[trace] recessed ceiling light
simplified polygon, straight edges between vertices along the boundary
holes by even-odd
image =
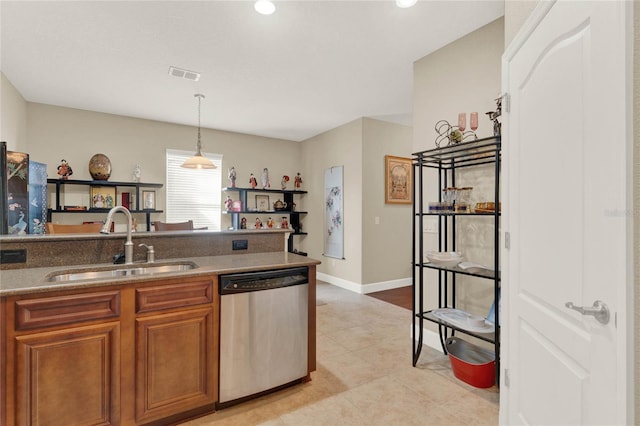
[[[265,15],[269,15],[275,12],[275,6],[273,2],[269,0],[258,0],[254,5],[255,10],[259,13]]]
[[[201,75],[197,72],[170,66],[169,69],[169,74],[175,77],[187,79],[187,80],[198,81]]]
[[[414,6],[417,2],[417,0],[396,0],[396,5],[401,8],[408,8]]]

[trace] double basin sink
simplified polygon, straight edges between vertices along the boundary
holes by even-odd
[[[86,280],[116,278],[151,275],[158,274],[187,271],[199,267],[194,262],[181,262],[175,263],[156,265],[152,264],[136,265],[124,265],[116,269],[107,269],[103,268],[97,269],[85,269],[72,271],[56,272],[47,275],[45,279],[50,282],[64,282]]]

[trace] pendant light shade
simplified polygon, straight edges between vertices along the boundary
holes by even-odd
[[[201,136],[200,115],[201,101],[205,96],[202,94],[197,94],[193,95],[198,99],[198,130],[196,150],[195,155],[187,160],[180,166],[184,168],[199,169],[215,169],[216,167],[214,163],[210,160],[202,155],[201,150]]]

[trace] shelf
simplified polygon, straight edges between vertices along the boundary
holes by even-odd
[[[231,211],[225,210],[221,212],[224,214],[260,214],[258,215],[269,214],[273,215],[282,214],[290,214],[288,215],[297,214],[306,214],[309,212],[303,211],[290,211],[286,210],[282,211],[281,210],[275,211],[276,210],[264,211]]]
[[[74,180],[52,179],[51,178],[47,179],[47,184],[77,185],[92,186],[106,186],[115,187],[119,186],[126,187],[140,187],[159,188],[163,187],[163,184],[157,183],[128,182],[120,182],[101,180]]]
[[[489,216],[493,217],[497,214],[494,212],[423,212],[422,215],[425,216],[455,216],[464,217],[485,216]],[[498,216],[501,216],[501,212],[497,212]],[[420,213],[416,213],[416,215],[420,215]]]
[[[61,197],[61,187],[69,185],[95,187],[127,187],[135,189],[135,203],[131,206],[137,206],[140,199],[140,188],[162,188],[164,184],[158,183],[128,182],[122,182],[102,180],[75,180],[53,179],[47,179],[47,183],[55,186],[56,206],[52,209],[48,209],[48,216],[47,220],[51,222],[53,213],[62,213],[66,214],[73,213],[80,213],[84,214],[97,213],[106,214],[111,209],[105,208],[90,208],[86,210],[65,210],[60,203]],[[150,232],[151,226],[150,215],[154,213],[162,213],[164,210],[146,209],[130,209],[129,211],[134,214],[139,213],[146,215],[146,230]]]
[[[412,309],[413,319],[413,365],[416,366],[422,350],[424,328],[423,322],[428,321],[438,324],[438,332],[443,352],[447,353],[446,340],[457,332],[469,335],[490,343],[494,346],[496,381],[499,385],[500,359],[500,334],[499,329],[492,333],[464,330],[465,325],[452,323],[435,315],[427,309],[440,308],[450,305],[455,306],[459,300],[458,292],[462,287],[476,285],[476,280],[457,279],[458,275],[488,280],[492,283],[493,303],[499,300],[501,281],[498,268],[500,259],[499,234],[501,215],[500,209],[463,212],[447,211],[429,211],[425,196],[430,193],[439,193],[449,187],[456,187],[456,180],[458,173],[466,168],[484,166],[476,171],[484,175],[493,174],[493,189],[491,199],[484,200],[499,207],[501,152],[501,136],[495,136],[414,153],[412,160],[415,182],[413,189],[413,241],[413,275],[414,305]],[[467,217],[481,217],[490,218],[493,225],[492,234],[492,244],[485,247],[493,252],[495,270],[480,268],[463,269],[456,265],[446,267],[424,261],[426,246],[424,230],[429,217],[438,217],[437,245],[441,251],[457,251],[460,232],[465,232],[465,228],[456,225],[463,222],[475,226],[468,228],[471,233],[476,227],[476,223],[468,223],[474,219],[457,219]],[[437,290],[437,297],[426,301],[426,287]],[[424,274],[425,269],[440,271],[436,274]],[[499,308],[495,313],[496,324],[500,321]],[[486,221],[478,221],[477,225],[484,225]],[[443,200],[438,195],[438,202]],[[419,308],[415,303],[419,300]]]
[[[413,154],[413,160],[415,165],[440,169],[451,169],[457,167],[467,167],[495,163],[500,154],[501,142],[500,137],[490,137],[477,140],[419,152]]]
[[[420,266],[431,269],[445,271],[454,273],[459,274],[494,280],[496,279],[495,274],[493,270],[489,270],[478,268],[474,268],[474,272],[469,270],[473,268],[465,269],[463,269],[457,266],[445,267],[440,266],[430,263],[422,263]],[[497,280],[500,281],[500,274],[498,274]],[[478,269],[482,269],[479,272]]]
[[[417,312],[416,316],[438,324],[457,331],[477,338],[484,341],[491,343],[495,343],[495,333],[482,333],[470,331],[456,326],[433,315],[431,311],[426,311],[421,314]]]
[[[69,214],[77,213],[81,213],[85,214],[90,213],[96,213],[107,214],[110,210],[109,208],[99,209],[94,208],[94,209],[81,210],[47,209],[51,213],[71,213]],[[130,210],[130,213],[134,214],[138,213],[142,214],[153,213],[163,213],[163,210],[152,210],[146,209],[148,210]]]
[[[254,192],[277,193],[300,194],[306,194],[308,191],[298,190],[278,189],[270,188],[266,189],[258,188],[251,188],[229,187],[224,187],[221,191],[239,191]]]
[[[304,211],[290,210],[287,209],[283,210],[263,210],[265,211],[249,210],[236,211],[230,210],[223,210],[223,214],[231,215],[232,229],[241,229],[241,224],[240,215],[256,215],[263,216],[267,215],[276,217],[284,215],[289,215],[289,230],[292,231],[288,236],[287,251],[294,253],[298,252],[294,248],[294,235],[307,235],[306,232],[294,231],[301,227],[301,216],[308,213]],[[307,191],[291,189],[259,188],[224,187],[221,191],[234,191],[238,192],[240,205],[245,208],[249,207],[248,198],[248,193],[267,194],[282,194],[284,205],[288,206],[295,206],[294,196],[307,194]]]

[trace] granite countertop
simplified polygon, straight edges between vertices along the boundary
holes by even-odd
[[[177,258],[160,261],[153,264],[139,263],[132,265],[115,265],[111,264],[62,266],[18,269],[0,271],[0,297],[74,289],[80,289],[110,285],[125,284],[179,277],[192,277],[208,275],[216,275],[314,265],[321,264],[318,260],[283,251],[251,254]],[[159,265],[172,264],[182,262],[194,262],[198,267],[187,271],[173,272],[159,274],[115,277],[64,282],[50,282],[46,279],[50,274],[76,272],[85,270],[108,269],[123,269],[129,267],[139,267],[147,265]]]

